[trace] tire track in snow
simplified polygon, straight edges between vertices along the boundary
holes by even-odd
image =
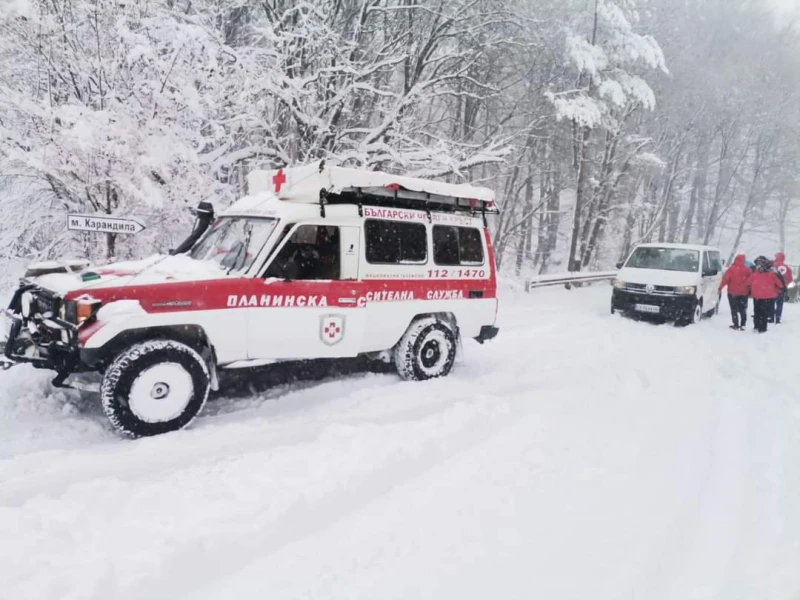
[[[478,405],[460,402],[435,415],[413,422],[370,427],[337,425],[328,427],[307,444],[268,451],[254,451],[226,459],[214,467],[188,467],[170,472],[167,479],[136,482],[100,479],[72,486],[59,496],[38,499],[6,515],[4,535],[17,537],[18,529],[8,526],[12,521],[28,532],[23,554],[35,563],[51,563],[51,544],[64,512],[87,511],[82,523],[70,533],[69,545],[76,551],[55,568],[61,579],[84,591],[83,598],[139,598],[145,585],[149,597],[172,597],[190,581],[206,581],[234,567],[241,553],[269,553],[357,509],[376,495],[387,493],[399,482],[410,479],[460,451],[477,444],[514,419],[502,405],[490,407],[479,398]],[[93,548],[113,548],[110,531],[122,547],[133,540],[137,549],[147,536],[149,550],[159,557],[157,569],[137,577],[124,572],[126,550],[117,560],[112,553],[96,564],[88,581],[75,581],[70,575],[74,572],[87,579],[87,563],[94,563]],[[193,517],[178,528],[184,538],[177,538],[168,515],[177,516],[173,507],[164,515],[154,515],[156,523],[144,523],[138,513],[156,507],[168,481],[172,503],[176,501]],[[24,565],[12,558],[9,566],[22,576],[19,586],[30,585]],[[225,489],[199,496],[204,476]],[[223,506],[237,505],[236,522],[228,524]],[[35,524],[27,517],[30,507],[44,519]],[[213,531],[213,544],[204,543],[204,528]],[[115,506],[115,514],[103,514],[101,506]],[[94,498],[101,483],[106,491]]]

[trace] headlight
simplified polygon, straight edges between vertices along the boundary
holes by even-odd
[[[618,289],[622,289],[626,286],[625,282],[619,279],[615,279],[614,282],[614,287]]]
[[[101,305],[100,301],[95,299],[88,295],[85,295],[74,300],[68,300],[63,303],[64,316],[62,318],[66,321],[78,325],[88,320],[94,315]]]
[[[21,309],[21,313],[24,318],[28,318],[31,314],[31,310],[33,302],[33,295],[29,292],[24,292],[21,297],[20,302]]]
[[[692,295],[696,294],[696,286],[681,286],[675,288],[675,293],[683,295]]]
[[[102,302],[92,299],[78,299],[76,306],[76,323],[79,324],[89,319],[100,306]]]

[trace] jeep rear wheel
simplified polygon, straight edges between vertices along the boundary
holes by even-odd
[[[444,322],[434,318],[427,318],[415,322],[411,325],[395,348],[393,353],[394,363],[399,375],[406,380],[424,380],[446,376],[451,371],[455,358],[457,343],[456,336],[451,328]]]
[[[168,340],[155,340],[134,345],[116,358],[105,372],[101,387],[103,409],[114,428],[121,433],[130,437],[152,436],[180,429],[188,425],[203,408],[210,390],[210,377],[206,364],[197,352],[185,344]]]

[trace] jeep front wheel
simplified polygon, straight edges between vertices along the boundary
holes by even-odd
[[[394,364],[400,376],[406,380],[424,380],[446,376],[452,368],[455,358],[457,342],[455,334],[447,324],[437,319],[431,318],[418,321],[411,325],[394,349]]]
[[[197,352],[185,344],[168,340],[155,340],[134,345],[116,358],[105,372],[101,387],[101,395],[104,412],[115,429],[126,436],[133,437],[153,436],[180,429],[188,425],[203,408],[210,390],[210,378],[207,365]]]

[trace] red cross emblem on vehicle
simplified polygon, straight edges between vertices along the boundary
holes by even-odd
[[[338,343],[343,339],[345,332],[345,317],[341,315],[323,315],[320,321],[320,340],[327,345],[334,345]]]
[[[276,194],[280,192],[281,188],[286,182],[286,177],[283,169],[281,167],[277,172],[272,178]]]

